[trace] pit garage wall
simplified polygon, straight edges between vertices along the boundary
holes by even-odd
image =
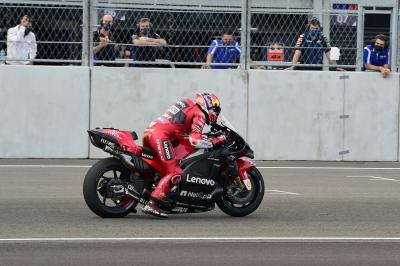
[[[90,81],[88,68],[76,67],[18,66],[1,66],[0,67],[0,95],[1,99],[0,110],[0,158],[88,158],[88,141],[86,131],[89,125],[89,91]]]
[[[89,146],[86,130],[95,127],[113,127],[137,131],[140,138],[149,122],[159,116],[180,96],[193,97],[194,91],[212,91],[221,97],[224,113],[241,134],[247,138],[256,155],[256,159],[265,160],[334,160],[357,161],[398,161],[399,147],[399,74],[392,74],[389,79],[383,79],[376,73],[328,72],[264,71],[176,69],[95,68],[27,66],[0,66],[0,94],[2,101],[0,108],[0,158],[96,158],[106,156],[104,152]]]

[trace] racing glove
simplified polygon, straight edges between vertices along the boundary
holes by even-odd
[[[214,147],[216,147],[220,146],[226,141],[226,137],[223,135],[216,137],[212,139],[212,143]]]

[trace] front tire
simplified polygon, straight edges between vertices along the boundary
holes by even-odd
[[[247,191],[248,194],[245,194],[243,197],[235,199],[232,195],[228,195],[228,194],[225,188],[223,195],[216,202],[219,208],[225,213],[231,216],[237,217],[241,217],[249,215],[257,209],[261,203],[263,199],[265,188],[263,177],[256,167],[251,167],[248,171],[249,178],[251,182],[252,187],[251,191]]]
[[[137,204],[136,201],[128,197],[114,198],[107,197],[108,193],[108,188],[107,184],[111,182],[118,184],[124,181],[128,181],[130,172],[122,164],[117,158],[107,158],[99,161],[90,168],[85,177],[83,185],[83,193],[85,201],[90,210],[99,216],[105,218],[119,218],[124,217],[134,210]],[[112,206],[107,206],[107,199]]]

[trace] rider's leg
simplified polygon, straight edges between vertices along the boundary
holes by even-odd
[[[172,187],[176,185],[181,181],[181,177],[182,171],[179,165],[179,160],[176,159],[175,152],[170,141],[166,135],[161,132],[154,132],[151,136],[147,135],[146,140],[146,144],[148,144],[157,152],[160,159],[166,171],[166,175],[158,182],[157,186],[151,195],[151,199],[147,205],[143,209],[144,212],[150,214],[161,217],[168,217],[162,210],[158,208],[157,203],[165,199]]]

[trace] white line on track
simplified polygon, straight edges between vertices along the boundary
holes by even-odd
[[[390,167],[385,168],[385,167],[380,168],[378,167],[275,167],[261,166],[257,166],[258,169],[304,169],[325,170],[400,170],[400,168]],[[89,168],[92,166],[90,165],[0,165],[0,168]]]
[[[291,192],[279,190],[265,190],[265,192],[267,192],[269,194],[282,194],[297,195],[301,195],[298,193]]]
[[[202,241],[206,242],[225,241],[239,241],[243,242],[254,241],[288,241],[307,242],[316,241],[327,242],[331,241],[342,242],[368,242],[375,241],[400,242],[400,237],[183,237],[153,237],[133,238],[125,237],[123,238],[4,238],[0,239],[0,243],[11,242],[79,242],[102,241],[174,241]]]
[[[376,176],[346,176],[349,177],[353,177],[366,178],[370,178],[367,180],[374,181],[389,181],[400,182],[400,180],[389,178],[380,177]]]

